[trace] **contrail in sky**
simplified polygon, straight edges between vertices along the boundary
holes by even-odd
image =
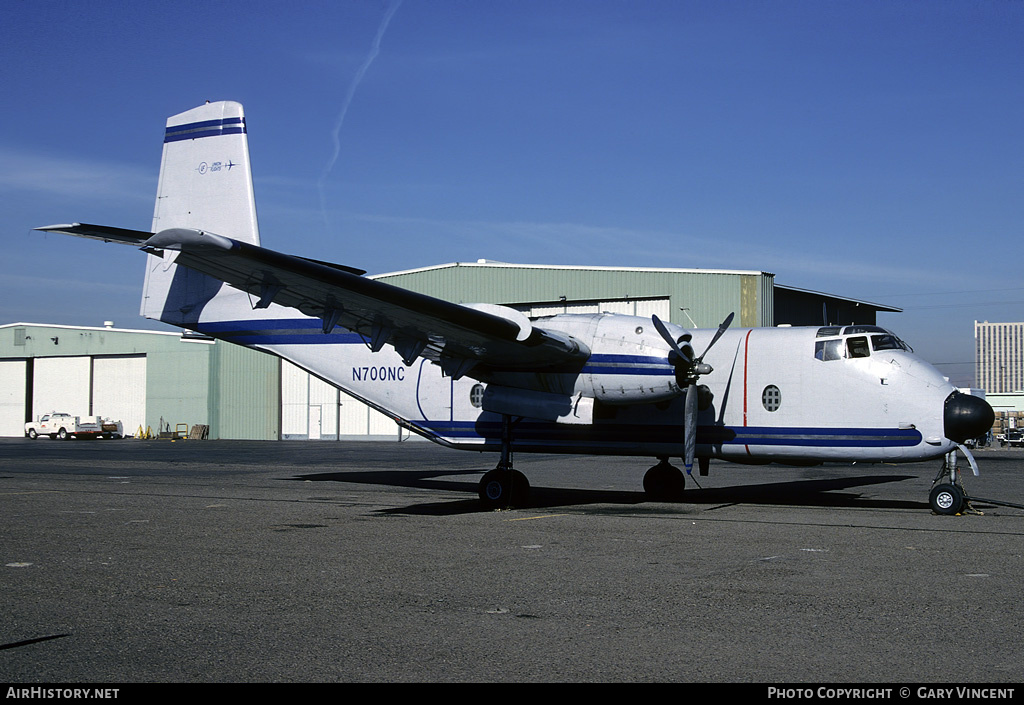
[[[346,95],[332,134],[333,152],[321,175],[319,186],[322,213],[326,225],[327,220],[324,196],[324,185],[327,178],[337,161],[340,151],[340,133],[347,112],[355,92],[378,53],[382,39],[392,18],[401,4],[401,0],[391,0],[375,36],[370,50],[356,74],[350,85]]]

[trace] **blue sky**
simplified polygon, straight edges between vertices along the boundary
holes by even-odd
[[[208,100],[237,99],[246,109],[262,237],[265,246],[381,272],[483,257],[507,262],[752,269],[773,272],[778,283],[903,307],[881,319],[960,384],[972,383],[973,320],[1024,321],[1024,128],[1024,3],[1004,0],[747,0],[703,1],[415,0],[152,2],[7,0],[0,8],[0,219],[5,245],[0,264],[0,320],[153,328],[137,315],[143,256],[129,248],[30,232],[34,226],[77,221],[149,229],[165,118]]]

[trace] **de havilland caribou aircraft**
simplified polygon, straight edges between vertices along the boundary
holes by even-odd
[[[656,498],[678,498],[686,477],[668,461],[680,457],[688,474],[695,460],[704,475],[712,458],[743,463],[912,462],[945,457],[930,498],[935,512],[960,513],[966,502],[957,467],[958,449],[978,468],[965,443],[988,432],[995,416],[984,399],[961,393],[890,331],[870,325],[760,328],[733,328],[730,315],[717,330],[691,330],[657,319],[614,314],[556,315],[532,319],[512,308],[493,304],[456,304],[364,277],[363,270],[282,253],[260,246],[243,106],[215,101],[167,119],[152,232],[76,223],[38,229],[132,245],[148,254],[140,315],[276,355],[318,376],[426,438],[456,449],[500,451],[500,461],[479,482],[479,497],[491,508],[523,503],[530,484],[513,466],[513,451],[646,456],[659,461],[644,475],[644,491]]]

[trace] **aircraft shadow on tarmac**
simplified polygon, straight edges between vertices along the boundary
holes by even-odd
[[[860,487],[918,479],[911,475],[871,475],[857,477],[801,480],[705,489],[689,486],[681,502],[669,503],[653,500],[641,491],[634,491],[547,487],[531,485],[529,502],[520,509],[544,509],[602,504],[631,506],[649,504],[652,508],[744,504],[784,505],[810,507],[906,509],[914,510],[929,509],[927,501],[865,497],[859,492],[841,492]],[[300,481],[348,483],[454,491],[464,491],[473,497],[461,500],[412,505],[398,509],[386,510],[387,513],[447,515],[491,511],[483,507],[477,498],[477,482],[456,482],[434,479],[440,476],[465,475],[480,475],[482,470],[449,471],[440,472],[431,470],[419,471],[395,470],[320,473],[295,476]]]

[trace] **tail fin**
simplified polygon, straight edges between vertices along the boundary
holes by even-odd
[[[238,102],[223,101],[203,105],[167,119],[152,231],[157,232],[171,228],[195,228],[256,245],[260,244],[243,108]],[[143,316],[186,327],[197,319],[199,310],[220,290],[221,283],[184,267],[179,269],[174,263],[175,254],[167,252],[163,256],[149,255],[141,311]]]

